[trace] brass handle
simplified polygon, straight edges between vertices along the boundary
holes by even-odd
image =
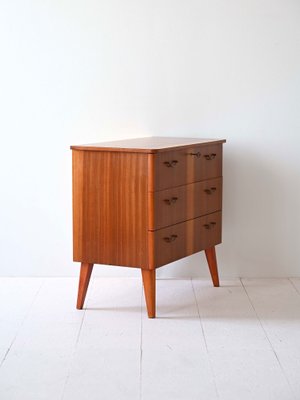
[[[216,157],[216,153],[210,153],[212,154],[207,154],[203,156],[207,159],[205,160],[211,160],[215,158]]]
[[[176,202],[178,199],[177,197],[173,197],[170,199],[165,199],[164,202],[169,205],[176,203]]]
[[[172,160],[171,162],[169,161],[165,161],[164,164],[168,167],[175,167],[178,162],[178,160]]]
[[[204,228],[208,230],[212,228],[216,225],[216,221],[215,223],[214,221],[203,225]]]
[[[174,235],[172,235],[168,237],[167,237],[162,238],[167,242],[169,243],[175,240],[178,236],[173,234]]]
[[[202,153],[199,152],[195,153],[190,153],[190,155],[197,156],[195,157],[200,158],[201,154]]]
[[[216,191],[216,187],[210,187],[212,188],[204,189],[204,190],[207,194],[211,195],[212,193]]]

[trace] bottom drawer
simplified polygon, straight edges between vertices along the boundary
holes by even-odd
[[[148,232],[149,235],[153,235],[151,239],[154,246],[154,266],[155,268],[169,263],[184,257],[221,243],[221,212],[216,212],[211,214],[173,225],[166,228]]]

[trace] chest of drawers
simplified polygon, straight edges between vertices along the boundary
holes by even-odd
[[[81,263],[77,304],[78,309],[82,309],[94,263],[101,264],[141,268],[148,315],[151,318],[155,317],[155,272],[157,268],[204,249],[214,285],[219,286],[215,246],[221,242],[222,206],[222,146],[225,140],[185,138],[148,137],[85,145],[71,146],[73,162],[73,260]]]

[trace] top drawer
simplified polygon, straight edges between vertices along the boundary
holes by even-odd
[[[154,175],[153,190],[159,190],[208,179],[222,176],[222,144],[218,144],[214,145],[189,147],[179,150],[161,152],[154,155]]]

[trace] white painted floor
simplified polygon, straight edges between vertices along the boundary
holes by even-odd
[[[229,400],[279,400],[300,399],[300,279],[250,279],[222,281],[222,288],[213,288],[210,281],[200,280],[157,280],[157,319],[149,320],[146,315],[141,280],[134,278],[92,278],[85,309],[79,312],[75,308],[77,278],[1,278],[0,285],[0,400],[7,400],[128,400],[212,400],[216,399]]]

